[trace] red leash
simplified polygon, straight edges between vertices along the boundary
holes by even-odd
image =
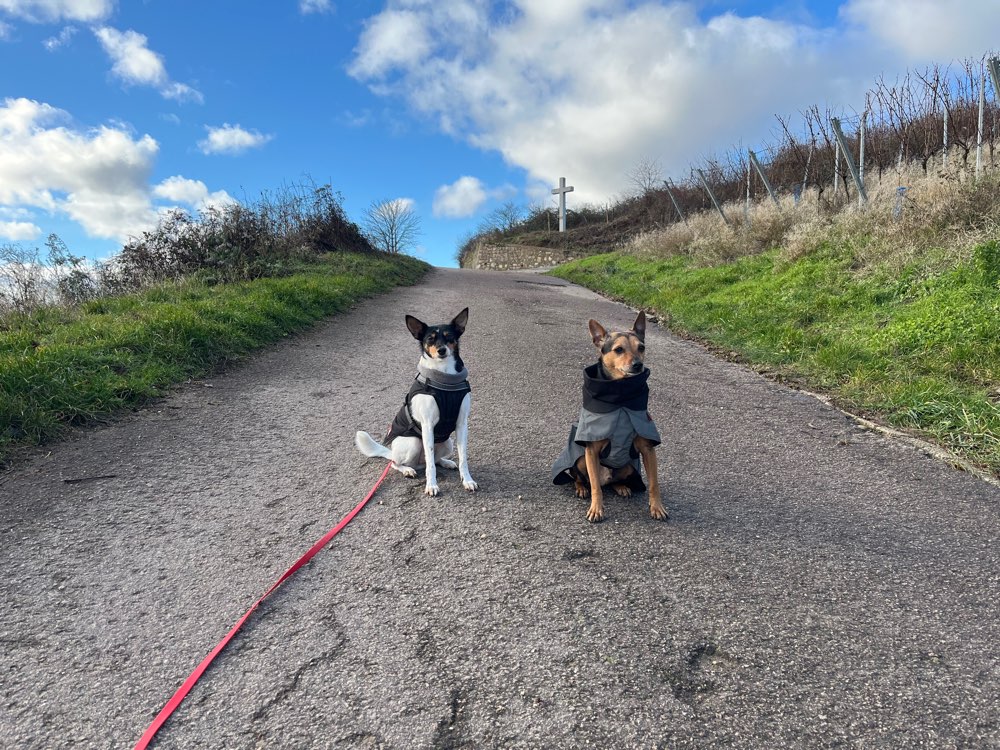
[[[391,461],[386,467],[381,476],[363,500],[359,503],[333,528],[322,537],[269,588],[266,593],[257,600],[229,632],[192,672],[159,713],[135,746],[135,750],[144,750],[165,722],[180,704],[214,659],[225,647],[259,605],[287,579],[308,562],[357,515],[373,496],[386,477],[392,465]]]

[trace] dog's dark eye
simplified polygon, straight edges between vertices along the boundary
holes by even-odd
[[[616,346],[613,351],[617,354],[621,354],[624,353],[624,348],[621,346]]]
[[[638,348],[638,350],[640,353],[644,353],[645,349],[644,345],[639,345]]]

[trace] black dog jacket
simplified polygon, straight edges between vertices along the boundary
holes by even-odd
[[[412,397],[421,394],[433,396],[437,404],[440,416],[433,429],[435,444],[445,442],[455,430],[462,402],[471,389],[467,379],[467,370],[463,368],[457,375],[448,375],[418,365],[419,372],[405,398],[405,402],[396,415],[383,441],[388,446],[397,437],[421,437],[420,424],[413,419],[410,408]]]

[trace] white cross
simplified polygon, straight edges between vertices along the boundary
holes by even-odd
[[[566,186],[566,179],[562,176],[559,181],[559,187],[551,190],[552,194],[559,194],[559,232],[566,232],[566,193],[574,191],[574,186]]]

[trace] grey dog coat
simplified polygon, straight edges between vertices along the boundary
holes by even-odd
[[[646,489],[641,477],[639,456],[633,444],[635,438],[640,435],[658,446],[662,440],[648,410],[648,368],[638,375],[616,380],[605,377],[601,365],[597,363],[585,369],[583,388],[584,402],[577,421],[571,426],[566,446],[551,468],[553,484],[565,484],[573,481],[572,469],[580,457],[584,456],[586,443],[607,439],[611,441],[600,454],[600,464],[612,469],[619,469],[631,463],[635,470],[626,481],[633,491],[640,492]]]

